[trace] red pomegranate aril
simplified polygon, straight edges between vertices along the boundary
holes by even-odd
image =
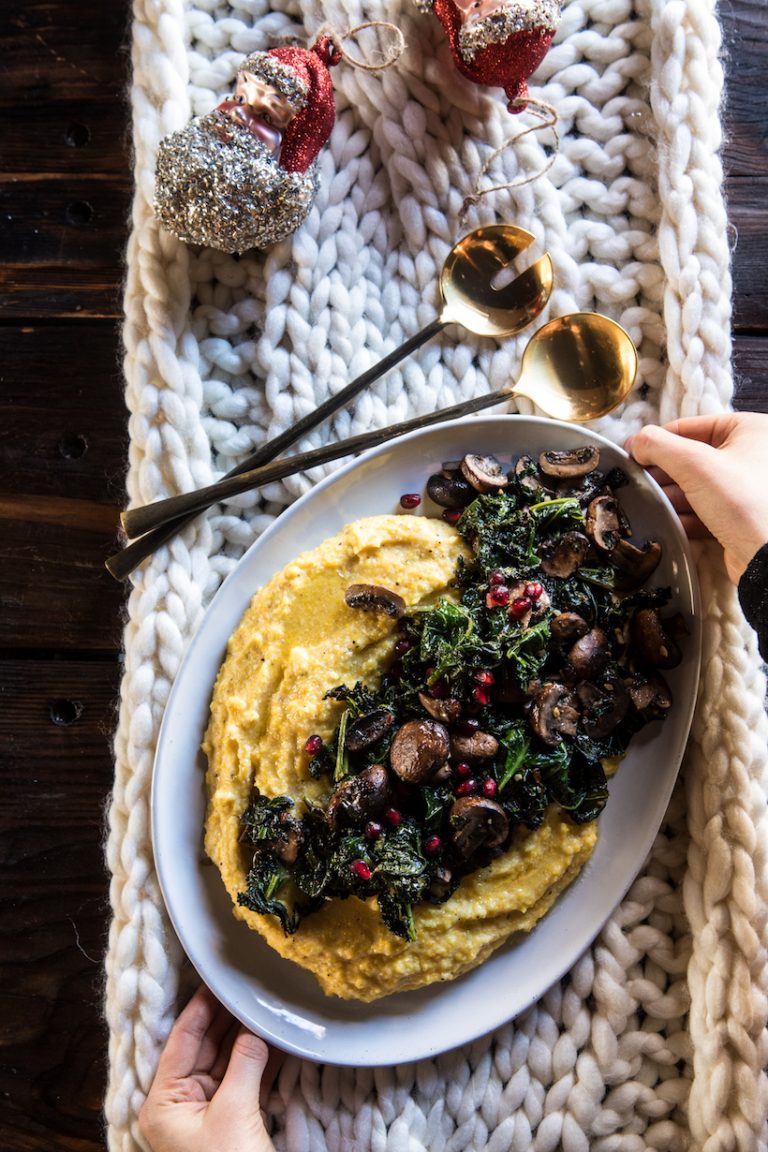
[[[417,493],[405,493],[400,498],[400,504],[403,509],[413,509],[419,506],[421,502],[421,496]]]
[[[490,799],[494,798],[498,789],[497,782],[489,777],[483,780],[481,787],[482,794],[487,798]]]
[[[323,743],[322,738],[316,734],[310,736],[305,743],[305,750],[307,754],[313,757],[317,755],[320,751]]]
[[[352,862],[352,869],[360,880],[366,882],[370,880],[372,875],[372,871],[366,862],[361,859],[357,859]]]
[[[469,764],[460,761],[455,767],[455,774],[460,779],[466,779],[470,777],[472,770]]]
[[[469,778],[458,784],[455,789],[455,795],[460,796],[466,796],[475,794],[478,788],[477,781],[473,778]]]
[[[402,819],[402,815],[399,810],[393,807],[385,809],[384,818],[388,825],[393,828],[399,827]]]
[[[457,524],[463,513],[463,509],[451,509],[445,508],[441,514],[444,521],[451,525]]]
[[[543,585],[539,582],[529,582],[524,589],[524,596],[528,598],[532,601],[538,600],[542,595],[544,590]]]
[[[519,619],[526,615],[528,611],[532,608],[532,601],[526,596],[514,598],[510,606],[509,612],[512,617]]]
[[[423,845],[425,853],[430,856],[436,855],[440,850],[442,846],[442,842],[439,836],[434,835],[427,838]]]
[[[506,582],[506,578],[505,573],[499,570],[494,570],[489,576],[489,585],[492,586],[504,585]]]
[[[488,670],[480,670],[474,673],[474,679],[477,684],[487,687],[493,686],[495,678],[492,672]]]
[[[436,699],[445,699],[449,694],[449,690],[448,685],[445,680],[439,678],[435,683],[428,686],[430,695]]]
[[[486,605],[488,608],[503,607],[509,603],[510,597],[510,592],[508,587],[504,584],[491,586],[486,595]]]
[[[398,641],[397,642],[394,647],[394,652],[396,656],[400,657],[410,650],[413,646],[413,641],[405,638]]]
[[[491,698],[490,692],[484,687],[479,685],[473,689],[473,698],[475,702],[483,707],[489,705]]]
[[[379,839],[383,832],[383,828],[381,824],[375,821],[369,821],[365,827],[365,834],[366,838],[372,841]]]

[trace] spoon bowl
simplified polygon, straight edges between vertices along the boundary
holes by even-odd
[[[626,398],[635,382],[638,365],[638,354],[630,335],[617,323],[597,313],[574,313],[550,321],[531,338],[524,352],[519,379],[509,394],[525,396],[550,416],[565,421],[582,423],[599,418],[614,409]]]
[[[554,320],[543,326],[530,340],[524,354],[520,380],[497,391],[381,429],[374,430],[231,477],[227,477],[203,489],[123,513],[122,526],[129,536],[145,534],[175,517],[199,512],[213,503],[347,455],[352,455],[404,434],[439,422],[466,416],[521,394],[532,400],[548,414],[560,420],[581,423],[605,415],[624,400],[634,384],[639,359],[630,335],[617,323],[595,313],[575,313]]]

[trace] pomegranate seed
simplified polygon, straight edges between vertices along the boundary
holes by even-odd
[[[421,502],[421,496],[417,493],[409,493],[401,495],[400,499],[400,504],[403,509],[412,509],[418,507]]]
[[[495,780],[489,777],[483,780],[481,787],[481,791],[486,798],[492,799],[497,794],[497,784]]]
[[[389,807],[384,813],[384,818],[391,828],[398,828],[402,820],[402,816],[399,810],[393,807]]]
[[[506,576],[501,570],[494,570],[489,577],[489,585],[494,586],[502,585],[506,583]]]
[[[466,796],[474,794],[477,790],[478,785],[476,780],[472,778],[464,780],[455,787],[455,794],[458,796]]]
[[[491,686],[495,683],[495,678],[492,672],[488,670],[479,670],[474,675],[474,679],[476,683],[487,687]]]
[[[365,835],[367,839],[374,841],[380,837],[383,831],[382,825],[375,821],[369,821],[365,827]]]
[[[532,601],[526,596],[522,596],[514,599],[510,607],[509,612],[512,617],[519,619],[526,615],[528,611],[532,608]]]
[[[313,757],[319,753],[322,747],[323,742],[321,737],[315,734],[310,736],[305,743],[305,750],[307,754]]]
[[[490,608],[506,606],[509,602],[510,598],[510,592],[508,587],[504,584],[491,586],[486,595],[486,606]]]
[[[445,699],[449,693],[449,689],[446,681],[441,679],[429,686],[429,691],[431,696],[436,699]]]
[[[457,524],[462,514],[462,509],[444,509],[442,513],[442,517],[448,524],[453,525]]]
[[[470,777],[472,770],[469,764],[460,761],[455,767],[455,774],[461,779],[466,779]]]
[[[489,705],[491,698],[489,691],[484,687],[479,685],[473,689],[473,698],[479,705],[484,706]]]
[[[394,652],[397,657],[402,656],[413,647],[413,641],[406,639],[401,639],[394,645]]]
[[[368,881],[371,879],[372,873],[370,868],[366,862],[361,859],[357,859],[352,862],[352,869],[360,880],[364,881]]]
[[[473,717],[463,717],[455,726],[457,732],[461,735],[470,736],[480,728],[479,721]]]
[[[542,595],[544,590],[542,584],[539,582],[529,582],[524,589],[524,596],[528,598],[532,601],[538,600]]]
[[[442,846],[442,842],[439,836],[433,835],[428,838],[424,843],[423,847],[426,854],[430,856],[436,855],[440,850]]]

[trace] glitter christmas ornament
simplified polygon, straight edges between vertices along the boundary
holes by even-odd
[[[155,213],[163,226],[180,240],[234,253],[268,246],[292,234],[306,220],[318,188],[316,156],[329,138],[336,116],[330,69],[340,61],[342,52],[331,36],[321,36],[310,49],[290,45],[254,53],[245,59],[238,72],[234,95],[161,142],[158,153],[155,186]]]
[[[462,74],[475,83],[504,88],[509,111],[515,113],[524,110],[528,94],[527,80],[545,57],[553,38],[560,18],[560,0],[414,0],[421,12],[433,12],[445,29],[456,66]]]

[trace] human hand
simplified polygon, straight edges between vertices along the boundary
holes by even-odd
[[[664,489],[678,514],[689,538],[713,535],[723,547],[726,570],[731,580],[736,584],[758,550],[768,542],[768,415],[752,413],[729,413],[720,415],[677,419],[662,427],[649,425],[627,440],[625,447],[638,463],[645,465]]]
[[[159,1062],[154,1081],[139,1114],[139,1130],[154,1152],[275,1152],[260,1109],[260,1091],[264,1089],[263,1079],[269,1055],[267,1044],[238,1024],[205,986],[201,985],[175,1022]]]

